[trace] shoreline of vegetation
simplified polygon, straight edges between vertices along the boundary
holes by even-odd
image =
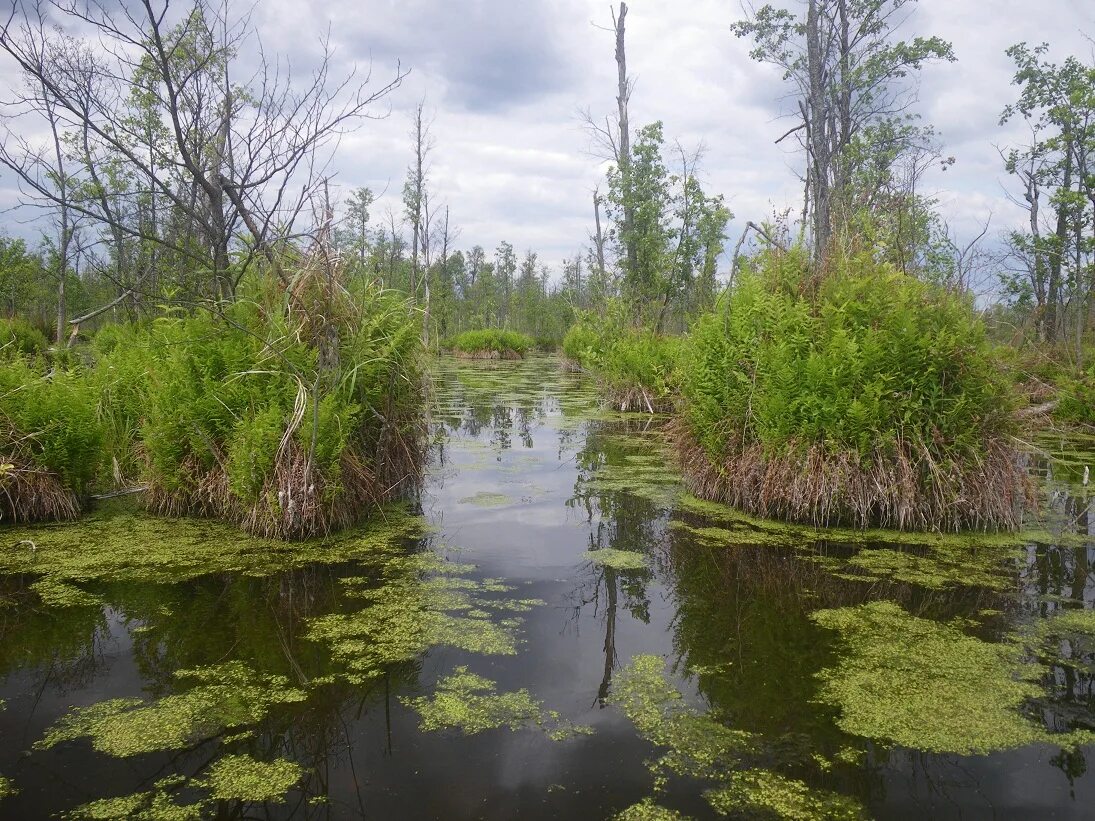
[[[354,525],[384,504],[417,486],[424,458],[424,386],[417,324],[403,297],[368,284],[337,287],[318,266],[304,265],[288,290],[265,278],[245,283],[237,301],[205,310],[172,312],[143,324],[105,325],[86,350],[51,352],[13,323],[13,341],[0,350],[0,408],[5,462],[0,480],[0,521],[22,522],[76,519],[94,490],[138,489],[147,511],[170,516],[196,515],[233,523],[252,535],[298,541]]]

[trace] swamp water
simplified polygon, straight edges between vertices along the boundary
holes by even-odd
[[[438,363],[436,372],[433,457],[419,517],[393,508],[361,531],[302,546],[263,542],[208,522],[160,520],[122,509],[102,510],[80,523],[0,533],[0,818],[609,818],[743,817],[828,818],[1078,818],[1095,816],[1095,780],[1086,763],[1095,752],[1095,586],[1090,572],[1095,528],[1081,482],[1084,464],[1095,463],[1095,441],[1044,439],[1034,450],[1033,468],[1047,497],[1039,524],[1023,536],[941,537],[796,529],[749,519],[682,493],[653,420],[602,410],[591,385],[545,357],[517,363]]]

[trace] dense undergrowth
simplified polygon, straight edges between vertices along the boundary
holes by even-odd
[[[602,391],[613,405],[623,411],[666,412],[672,410],[678,390],[677,362],[682,342],[681,338],[660,335],[646,329],[632,327],[620,321],[590,315],[581,318],[569,331],[563,341],[563,352],[570,367],[591,372],[598,381]]]
[[[839,260],[823,278],[813,278],[803,253],[764,254],[719,309],[697,322],[681,361],[684,412],[677,429],[689,480],[696,494],[767,516],[812,524],[878,525],[903,529],[1016,528],[1031,492],[1025,469],[1011,443],[1015,417],[1013,394],[969,301],[860,256]]]
[[[452,339],[446,347],[450,347],[455,355],[467,358],[494,359],[520,359],[525,357],[527,353],[537,347],[536,341],[525,335],[514,331],[499,329],[483,329],[463,332]]]
[[[230,521],[257,535],[301,539],[352,524],[417,480],[421,464],[423,391],[417,325],[402,296],[367,286],[356,286],[352,293],[305,269],[288,290],[257,282],[234,303],[211,310],[171,313],[142,325],[106,326],[86,351],[87,366],[49,367],[44,354],[16,352],[0,366],[0,407],[4,424],[3,519],[20,521],[74,517],[90,488],[143,484],[145,506],[158,513],[204,515]]]

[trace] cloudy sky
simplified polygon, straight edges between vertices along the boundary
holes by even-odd
[[[461,247],[478,243],[491,250],[504,239],[520,250],[533,248],[553,267],[585,245],[592,222],[591,193],[603,172],[575,115],[580,108],[607,115],[614,105],[615,73],[609,2],[594,0],[257,0],[254,13],[266,48],[303,63],[329,27],[340,61],[370,65],[377,80],[390,76],[397,61],[412,72],[388,100],[391,115],[344,139],[334,163],[341,191],[361,185],[388,192],[375,207],[376,217],[399,207],[398,198],[410,154],[410,113],[424,99],[435,143],[429,175],[438,200],[449,204]],[[724,193],[736,218],[729,231],[735,239],[746,219],[758,220],[801,199],[795,172],[802,157],[773,141],[789,126],[781,116],[783,89],[777,70],[749,60],[747,42],[734,38],[728,27],[743,14],[739,0],[633,0],[627,19],[628,62],[636,83],[631,112],[634,126],[662,119],[667,139],[707,146],[704,174],[709,190]],[[928,180],[958,235],[974,235],[991,213],[993,235],[1022,218],[1004,195],[1008,184],[995,147],[1023,141],[1022,126],[999,127],[1000,110],[1015,96],[1005,47],[1017,42],[1050,42],[1053,60],[1072,54],[1091,60],[1095,30],[1095,1],[1080,0],[922,0],[902,29],[903,36],[936,34],[952,41],[958,62],[927,67],[921,80],[919,112],[937,127],[956,166]]]

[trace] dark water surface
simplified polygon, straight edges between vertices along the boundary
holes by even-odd
[[[1032,467],[1047,494],[1043,522],[1022,538],[905,543],[891,534],[803,533],[734,516],[682,496],[656,421],[600,409],[591,385],[545,358],[518,363],[439,363],[435,380],[434,456],[422,502],[426,534],[392,513],[386,529],[304,548],[277,548],[210,524],[156,520],[122,510],[101,512],[84,524],[0,535],[0,765],[0,817],[216,818],[608,818],[631,807],[631,818],[695,817],[1094,818],[1095,779],[1086,765],[1093,752],[1095,637],[1084,619],[1066,629],[1059,614],[1087,614],[1095,595],[1090,571],[1095,529],[1079,478],[1095,447],[1091,441],[1042,441]],[[864,618],[871,641],[858,644],[836,622]],[[97,558],[80,567],[63,558],[83,549]]]

